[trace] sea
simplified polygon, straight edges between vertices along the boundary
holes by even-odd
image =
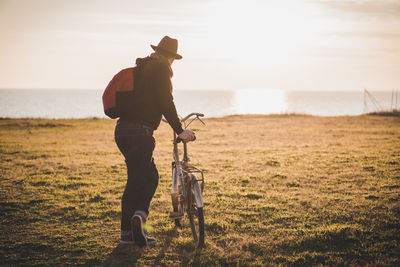
[[[400,109],[400,95],[393,92],[372,91],[368,93],[361,91],[346,92],[338,91],[287,91],[276,89],[261,89],[221,90],[175,90],[173,94],[178,113],[182,116],[192,112],[201,112],[207,117],[219,117],[238,114],[289,114],[294,113],[321,116],[335,116],[358,115],[371,112],[396,109]],[[89,118],[94,117],[105,118],[102,105],[102,90],[81,90],[73,89],[69,90],[31,89],[0,89],[0,117],[5,118]]]

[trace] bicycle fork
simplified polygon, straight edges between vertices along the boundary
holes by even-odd
[[[177,166],[174,161],[173,163],[172,174],[172,179],[173,177],[172,183],[171,194],[172,200],[174,207],[177,207],[179,204],[179,184],[182,185],[183,185],[183,174],[182,167],[179,165]],[[182,189],[183,190],[184,190],[183,186]]]
[[[184,189],[185,191],[183,180],[183,174],[182,167],[174,162],[172,162],[172,179],[171,198],[174,209],[174,211],[170,213],[170,218],[173,219],[179,219],[183,217],[184,215],[184,206],[181,199],[184,195]]]

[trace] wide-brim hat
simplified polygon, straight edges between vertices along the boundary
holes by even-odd
[[[178,44],[178,40],[176,39],[171,38],[168,36],[164,36],[157,46],[151,45],[154,51],[170,56],[176,59],[182,59],[182,56],[178,54],[177,55]]]

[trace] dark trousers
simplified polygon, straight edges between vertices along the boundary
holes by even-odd
[[[131,229],[130,224],[130,219],[137,210],[141,210],[149,214],[149,206],[158,185],[159,175],[153,157],[153,151],[155,147],[155,140],[153,136],[153,131],[147,127],[132,123],[118,121],[115,130],[115,140],[119,149],[124,156],[127,168],[127,173],[128,177],[126,186],[122,198],[121,205],[122,209],[121,224],[121,230],[127,231]]]

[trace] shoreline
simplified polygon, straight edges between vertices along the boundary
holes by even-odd
[[[234,114],[215,117],[209,117],[205,116],[204,119],[217,119],[233,117],[247,117],[245,116],[252,117],[258,116],[265,117],[274,117],[303,116],[316,117],[327,118],[350,117],[373,116],[391,116],[396,117],[400,116],[400,110],[395,110],[391,111],[387,111],[371,112],[355,115],[317,115],[298,113],[282,113],[260,114]],[[94,117],[70,118],[57,118],[35,117],[0,117],[0,120],[33,120],[37,119],[42,120],[86,120],[90,119],[95,120],[104,120],[102,119],[111,120],[118,120],[116,119],[111,119],[107,117],[100,117],[92,116]]]
[[[253,89],[248,91],[239,90],[211,91],[177,91],[174,100],[178,111],[183,115],[195,111],[203,113],[209,117],[222,117],[234,114],[291,114],[296,113],[320,116],[358,116],[379,109],[389,110],[395,108],[397,103],[389,92],[378,92],[373,103],[364,97],[363,92],[332,92],[320,91],[316,92],[302,91],[289,91],[285,92]],[[1,95],[0,104],[1,108],[0,117],[37,118],[63,118],[70,119],[75,118],[106,117],[102,110],[101,91],[51,91],[29,91],[13,92]]]

